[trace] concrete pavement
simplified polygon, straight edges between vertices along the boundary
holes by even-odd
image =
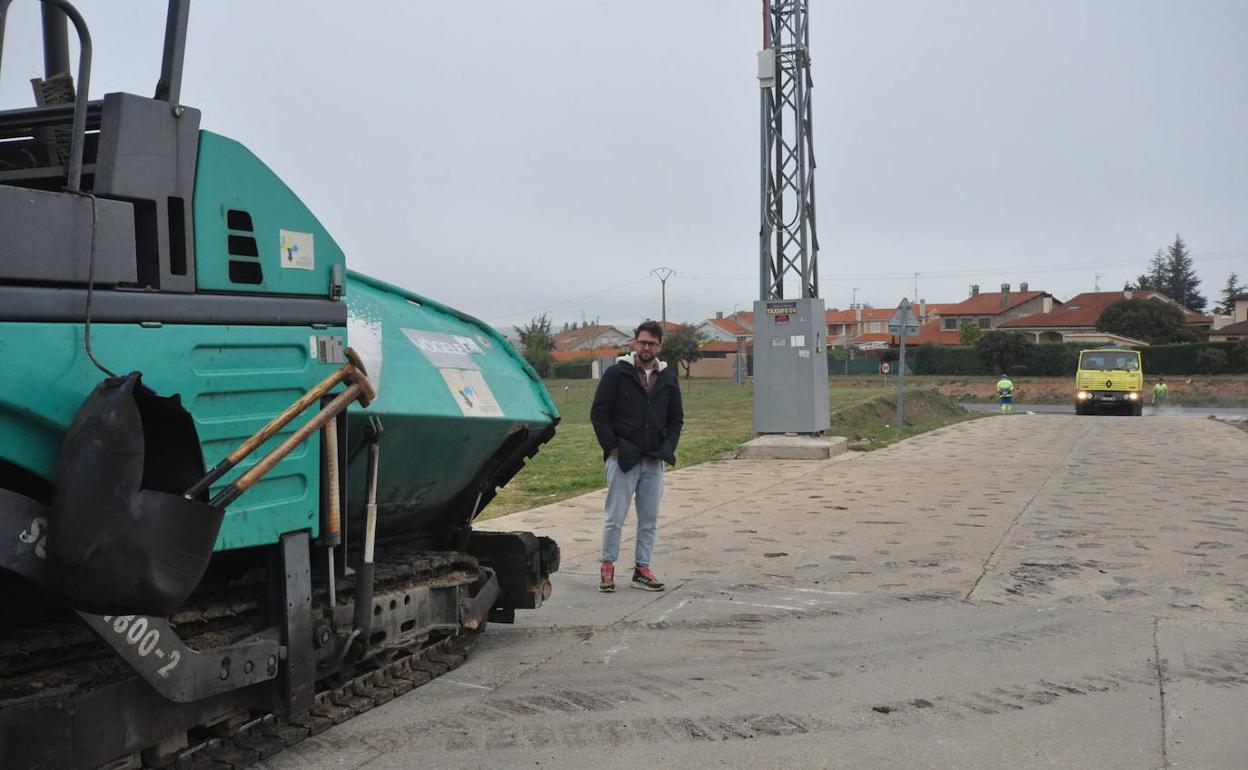
[[[825,462],[739,461],[713,463],[669,473],[655,569],[671,583],[666,593],[596,593],[596,563],[602,492],[488,522],[493,528],[530,529],[558,537],[565,553],[552,600],[539,611],[519,614],[516,626],[490,626],[462,669],[269,760],[267,768],[581,767],[1227,768],[1244,767],[1248,741],[1240,725],[1248,696],[1248,433],[1205,419],[1138,420],[1015,415],[951,426],[872,453],[843,455]]]

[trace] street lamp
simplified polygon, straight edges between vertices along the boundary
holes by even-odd
[[[659,267],[651,270],[651,275],[658,277],[661,283],[662,301],[662,314],[661,319],[663,323],[666,323],[666,291],[665,293],[666,282],[676,271],[667,267]]]

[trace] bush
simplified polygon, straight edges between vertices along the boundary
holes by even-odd
[[[1207,369],[1208,364],[1217,357],[1200,360],[1202,351],[1217,351],[1225,356],[1220,373],[1248,373],[1248,346],[1240,342],[1207,342],[1186,344],[1156,345],[1140,349],[1143,369],[1146,375],[1177,375],[1209,373]]]
[[[968,323],[960,328],[958,336],[960,344],[966,346],[971,346],[977,343],[983,336],[985,332],[975,323]]]
[[[557,363],[550,367],[550,377],[557,379],[590,379],[592,375],[592,363],[588,360],[582,360],[578,361],[573,361]]]
[[[1043,343],[1035,345],[1031,359],[1025,369],[1026,373],[1035,376],[1066,376],[1073,377],[1077,371],[1080,352],[1096,345],[1068,343]]]
[[[991,373],[1024,372],[1031,360],[1035,344],[1028,335],[1018,332],[1008,332],[992,331],[984,335],[975,345],[975,349],[984,365]]]
[[[1199,367],[1207,374],[1216,374],[1225,369],[1228,363],[1228,357],[1226,352],[1220,349],[1212,348],[1206,348],[1198,352],[1195,357],[1195,363]]]
[[[970,376],[987,374],[986,370],[974,347],[942,346],[928,343],[919,346],[915,354],[913,364],[908,363],[915,374],[949,375],[957,375]]]

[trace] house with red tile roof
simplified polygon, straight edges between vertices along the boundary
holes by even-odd
[[[633,338],[631,334],[615,326],[595,324],[590,324],[564,330],[556,334],[553,339],[556,351],[588,351],[596,348],[609,347],[620,347]]]
[[[975,324],[985,331],[993,330],[1009,321],[1026,316],[1049,312],[1061,303],[1050,294],[1042,291],[1031,291],[1027,283],[1020,283],[1018,291],[1012,291],[1009,283],[1001,285],[1001,291],[994,293],[981,293],[978,285],[972,285],[970,297],[962,302],[943,308],[940,313],[941,331],[955,331],[970,324]]]
[[[858,306],[848,310],[830,310],[825,312],[825,321],[827,325],[828,345],[843,346],[847,344],[854,344],[859,337],[865,334],[878,334],[887,332],[887,322],[894,313],[894,309],[867,308]]]
[[[897,344],[899,337],[888,334],[888,322],[896,312],[896,308],[854,308],[846,311],[834,310],[826,312],[829,346],[843,347],[848,344],[860,347],[881,347]],[[944,309],[952,307],[957,303],[929,303],[923,300],[912,306],[920,322],[920,332],[939,319]],[[956,331],[951,335],[938,335],[939,327],[934,325],[928,332],[927,341],[943,344],[958,344]],[[913,342],[915,338],[910,336],[908,343]]]
[[[943,329],[942,320],[938,317],[920,325],[919,334],[907,337],[907,345],[935,344],[940,345],[961,345],[959,331]]]
[[[1058,342],[1067,341],[1090,342],[1118,342],[1124,344],[1142,344],[1138,341],[1098,331],[1096,325],[1105,309],[1118,300],[1136,298],[1168,303],[1177,307],[1184,312],[1187,325],[1203,335],[1208,332],[1214,321],[1213,317],[1201,315],[1183,307],[1165,295],[1151,290],[1126,290],[1109,292],[1089,292],[1076,295],[1063,304],[1046,312],[1010,319],[999,326],[1002,330],[1022,332],[1029,335],[1037,342]]]
[[[709,340],[735,344],[738,337],[753,338],[753,330],[739,321],[735,314],[726,317],[720,311],[715,318],[708,319],[697,325],[697,331]]]
[[[1231,323],[1225,325],[1220,328],[1211,330],[1209,337],[1210,341],[1231,341],[1248,339],[1248,293],[1233,297],[1233,310],[1231,314]]]
[[[616,347],[600,347],[593,350],[589,349],[566,351],[552,350],[551,355],[553,361],[560,363],[564,363],[572,361],[591,361],[604,358],[609,359],[631,352],[630,348]]]

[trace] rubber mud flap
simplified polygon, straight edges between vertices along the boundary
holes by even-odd
[[[204,464],[195,425],[177,397],[160,397],[142,384],[139,372],[101,382],[86,399],[71,424],[62,447],[56,486],[49,515],[47,550],[49,571],[59,598],[73,608],[99,614],[167,615],[183,602],[202,578],[225,512],[200,500],[186,500],[181,493],[204,475]]]

